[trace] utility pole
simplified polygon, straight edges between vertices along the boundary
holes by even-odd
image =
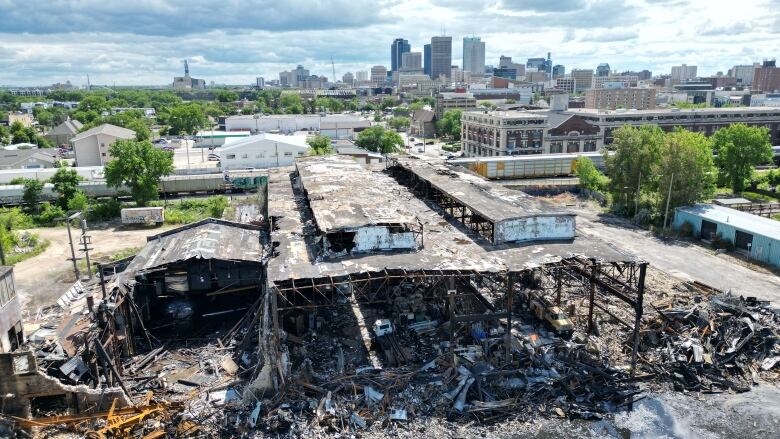
[[[668,193],[666,203],[665,213],[664,220],[664,227],[663,225],[664,231],[667,227],[667,222],[669,209],[671,194],[674,177],[674,173],[671,174],[671,175]]]
[[[87,224],[86,220],[82,218],[81,221],[81,232],[80,243],[83,247],[83,253],[84,251],[87,267],[87,272],[89,279],[92,279],[91,263],[89,256],[89,251],[93,249],[88,246],[91,244],[91,236],[86,234],[87,230]]]
[[[77,262],[79,258],[76,257],[74,244],[73,242],[70,223],[71,219],[80,215],[80,212],[78,212],[66,218],[58,218],[58,221],[65,221],[66,223],[71,252],[71,256],[68,260],[72,261],[76,281],[80,280],[80,274]]]

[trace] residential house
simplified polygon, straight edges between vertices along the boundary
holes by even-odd
[[[71,141],[75,155],[76,166],[102,166],[111,159],[109,151],[109,147],[115,143],[118,139],[135,139],[136,133],[132,130],[109,124],[104,124],[80,133],[72,138]]]
[[[57,160],[56,153],[56,149],[49,148],[47,149],[28,149],[0,150],[0,169],[28,169],[53,168]]]
[[[410,125],[410,135],[423,138],[433,138],[435,134],[435,123],[437,119],[435,112],[428,110],[417,110],[413,112]]]
[[[67,144],[69,144],[71,139],[83,128],[83,124],[77,120],[69,119],[50,130],[50,131],[43,136],[57,146]]]

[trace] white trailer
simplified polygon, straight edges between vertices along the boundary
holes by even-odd
[[[123,224],[164,223],[164,207],[141,207],[139,208],[125,208],[121,210],[121,220]]]

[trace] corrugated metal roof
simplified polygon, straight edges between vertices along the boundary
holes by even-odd
[[[235,260],[253,262],[260,262],[262,255],[262,248],[260,240],[260,228],[251,225],[209,218],[196,223],[191,224],[156,235],[147,238],[148,242],[144,248],[133,260],[127,268],[127,272],[136,273],[172,263],[195,259]]]
[[[676,210],[698,216],[708,221],[729,225],[743,231],[764,236],[776,240],[780,240],[780,221],[777,221],[726,207],[710,204],[700,204],[692,206],[681,207]]]

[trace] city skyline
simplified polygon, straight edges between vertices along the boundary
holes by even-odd
[[[654,74],[669,73],[672,65],[697,65],[699,75],[710,75],[736,65],[762,61],[780,55],[780,11],[773,9],[770,1],[756,1],[734,8],[721,1],[646,0],[638,3],[619,0],[571,0],[547,3],[538,0],[400,1],[361,2],[334,0],[327,4],[292,0],[279,5],[265,0],[236,3],[210,1],[142,0],[131,5],[87,0],[74,5],[67,2],[3,0],[0,5],[0,85],[33,86],[69,81],[77,85],[85,84],[87,74],[93,84],[164,85],[183,72],[182,59],[189,59],[192,76],[224,84],[253,84],[256,77],[277,78],[280,71],[290,70],[301,64],[314,73],[338,80],[345,72],[368,71],[373,64],[391,68],[387,47],[398,37],[409,41],[413,52],[423,52],[423,46],[444,30],[453,39],[452,63],[462,67],[462,37],[479,36],[486,45],[485,63],[496,66],[500,55],[511,56],[519,62],[552,52],[553,63],[565,65],[568,72],[575,68],[594,68],[605,61],[616,71],[650,69]],[[336,78],[332,78],[330,58],[336,63]],[[683,25],[695,17],[694,24]]]

